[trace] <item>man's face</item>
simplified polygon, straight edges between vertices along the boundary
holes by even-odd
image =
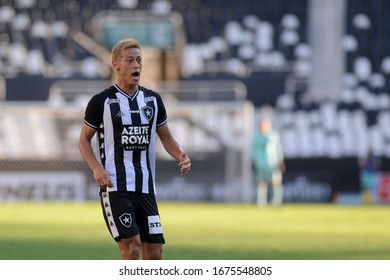
[[[271,131],[272,125],[270,120],[266,119],[265,119],[260,122],[260,130],[262,134],[267,134]]]
[[[142,53],[140,49],[136,48],[129,48],[122,51],[121,57],[119,61],[114,61],[113,64],[115,70],[116,70],[119,80],[123,81],[130,85],[139,85],[140,77],[142,69]]]

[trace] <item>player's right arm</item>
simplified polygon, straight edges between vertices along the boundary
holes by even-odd
[[[97,130],[91,127],[84,123],[83,123],[79,139],[79,146],[80,152],[85,161],[93,173],[94,178],[97,184],[101,187],[112,187],[112,183],[108,173],[97,159],[93,151],[91,141]]]

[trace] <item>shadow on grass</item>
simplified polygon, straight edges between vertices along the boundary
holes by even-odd
[[[213,250],[199,247],[195,250],[194,247],[183,247],[167,246],[164,251],[164,258],[173,260],[177,259],[186,260],[390,260],[390,252],[385,249],[368,249],[363,251],[359,250],[326,251],[300,250],[265,250],[253,251],[225,250]]]
[[[352,260],[390,260],[390,253],[385,249],[375,249],[361,251],[357,250],[328,251],[298,250],[269,250],[247,251],[219,249],[209,249],[200,247],[191,247],[172,245],[164,245],[164,259],[169,260],[341,260],[345,259]],[[119,260],[120,256],[115,242],[80,242],[53,240],[48,241],[42,240],[26,240],[0,239],[0,260]]]
[[[0,239],[0,259],[3,260],[96,260],[115,259],[119,259],[119,253],[115,241],[111,244],[104,243],[100,244],[91,242],[75,242],[56,240],[47,241],[34,239],[35,240],[10,240]]]

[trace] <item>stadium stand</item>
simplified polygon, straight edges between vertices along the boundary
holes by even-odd
[[[245,85],[245,97],[252,102],[257,109],[265,105],[272,105],[277,127],[280,131],[287,159],[299,160],[326,159],[347,159],[356,163],[356,158],[364,156],[369,148],[373,148],[375,153],[385,158],[390,157],[390,81],[389,24],[386,16],[390,10],[390,2],[383,0],[345,0],[346,6],[344,33],[341,43],[345,61],[342,88],[337,100],[320,102],[307,99],[308,83],[312,68],[313,49],[308,37],[310,0],[244,0],[238,6],[236,0],[142,0],[68,0],[60,1],[38,0],[0,0],[0,101],[46,101],[55,107],[48,92],[69,81],[99,81],[104,83],[111,78],[111,69],[104,56],[109,52],[99,36],[96,17],[119,10],[130,15],[136,12],[141,12],[162,18],[174,11],[180,15],[182,29],[186,38],[180,44],[183,59],[176,60],[179,75],[173,77],[181,82],[227,81],[231,84]],[[0,155],[13,156],[26,155],[30,151],[18,150],[18,145],[9,139],[9,135],[25,131],[14,127],[28,126],[32,130],[36,121],[44,121],[47,125],[33,141],[43,157],[55,156],[56,152],[48,152],[41,148],[49,146],[63,156],[63,152],[55,142],[51,143],[41,135],[49,134],[59,139],[67,139],[67,152],[73,159],[78,153],[71,148],[77,140],[77,124],[73,121],[57,119],[54,126],[46,117],[33,115],[24,119],[12,115],[4,116],[0,111]],[[183,86],[171,96],[175,99],[194,100],[200,96],[187,94],[185,98],[176,94],[187,87]],[[194,130],[191,124],[178,120],[180,131]],[[159,54],[155,54],[149,62],[155,68]],[[73,99],[84,102],[84,95]],[[169,90],[162,85],[161,89],[168,95]],[[201,131],[203,137],[207,137],[206,131]],[[357,173],[355,167],[348,172]],[[68,128],[62,132],[61,126]]]
[[[233,5],[235,1],[202,1],[166,0],[144,1],[131,0],[111,1],[106,0],[92,1],[0,0],[0,72],[6,79],[8,93],[5,98],[9,100],[48,100],[47,90],[55,80],[68,79],[106,79],[110,77],[109,66],[77,42],[74,37],[75,32],[80,32],[93,39],[97,37],[92,18],[101,11],[130,10],[144,10],[161,16],[175,10],[182,16],[186,39],[183,62],[181,66],[181,78],[185,80],[214,79],[239,79],[246,85],[249,98],[257,107],[267,103],[273,105],[283,113],[287,107],[291,110],[304,110],[319,109],[312,114],[320,114],[322,104],[305,103],[300,94],[306,90],[305,82],[310,72],[310,60],[312,51],[307,38],[308,8],[308,1],[245,1],[239,5]],[[346,31],[343,40],[343,46],[346,57],[346,68],[343,87],[335,115],[340,109],[349,119],[351,111],[363,110],[367,125],[371,128],[386,117],[386,110],[390,102],[388,77],[390,70],[385,35],[388,28],[382,11],[390,8],[385,1],[359,1],[347,1]],[[41,90],[26,93],[21,86],[26,84]],[[258,87],[259,82],[265,85],[267,94],[260,93]],[[309,125],[305,122],[300,127]]]
[[[209,62],[224,60],[234,68],[242,62],[254,61],[252,67],[283,66],[285,62],[293,59],[295,55],[292,47],[299,44],[298,57],[306,54],[307,50],[305,26],[306,22],[306,1],[246,1],[237,8],[233,1],[189,1],[175,0],[170,2],[164,1],[76,1],[72,0],[60,1],[32,0],[0,0],[0,24],[2,52],[2,73],[8,77],[25,71],[32,75],[56,76],[65,78],[76,75],[78,70],[84,67],[89,71],[81,72],[86,78],[105,76],[91,71],[98,63],[93,55],[74,41],[72,34],[79,30],[91,38],[96,37],[91,18],[100,11],[131,9],[146,10],[160,15],[162,10],[175,10],[183,16],[188,52],[195,51],[200,58]],[[240,74],[236,71],[228,69],[234,74]],[[77,66],[76,62],[85,63]],[[186,73],[190,76],[195,73]]]

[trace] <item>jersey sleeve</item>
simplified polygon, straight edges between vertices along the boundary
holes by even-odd
[[[85,112],[84,122],[91,127],[97,129],[102,122],[103,120],[103,107],[104,99],[103,102],[99,96],[100,95],[94,95],[96,96],[92,97],[87,106]]]
[[[158,107],[158,112],[156,125],[157,127],[160,126],[164,125],[167,121],[167,115],[166,111],[165,106],[160,95],[158,94],[156,94],[157,105]]]

